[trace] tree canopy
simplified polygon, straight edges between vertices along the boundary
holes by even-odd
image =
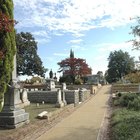
[[[13,8],[13,1],[11,0],[0,0],[0,106],[3,99],[4,93],[6,92],[7,86],[11,79],[11,76],[13,68],[13,59],[16,52],[15,37],[14,23]]]
[[[18,75],[34,75],[36,74],[44,77],[46,70],[43,66],[42,62],[38,54],[37,53],[37,43],[31,33],[27,32],[26,33],[22,32],[21,33],[17,33],[16,36],[17,55],[17,71]]]
[[[124,52],[121,50],[117,51],[115,51],[110,53],[108,60],[109,60],[108,67],[108,69],[105,75],[106,75],[106,79],[109,83],[116,82],[119,80],[125,75],[129,73],[134,70],[134,61],[133,57],[129,57],[131,56],[127,53],[129,52]]]
[[[64,60],[63,60],[57,64],[61,67],[60,68],[59,72],[63,72],[63,75],[71,75],[78,76],[82,76],[86,75],[91,74],[91,68],[89,68],[89,67],[85,60],[80,58],[68,58]]]
[[[133,34],[135,38],[133,39],[132,40],[134,49],[140,49],[140,17],[138,17],[137,19],[136,17],[138,24],[135,26],[131,27],[132,31],[131,33]]]
[[[58,63],[58,64],[60,67],[59,71],[57,72],[63,72],[63,77],[64,77],[66,78],[62,78],[62,76],[60,80],[64,82],[65,81],[71,81],[71,83],[74,83],[76,77],[82,77],[86,75],[91,74],[92,69],[91,71],[91,69],[86,62],[86,60],[84,59],[78,58],[74,58],[74,51],[73,53],[71,49],[70,56],[70,58],[67,58]]]

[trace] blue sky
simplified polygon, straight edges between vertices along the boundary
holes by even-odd
[[[135,57],[135,60],[138,60],[139,51],[132,51],[132,44],[127,41],[134,37],[130,34],[131,30],[130,27],[135,24],[135,20],[130,20],[140,15],[140,0],[31,0],[14,0],[14,11],[15,19],[19,22],[16,26],[17,32],[31,32],[35,38],[38,43],[38,53],[45,67],[54,71],[52,72],[57,72],[60,67],[56,64],[69,56],[70,49],[74,49],[75,57],[80,58],[84,58],[88,64],[92,69],[92,73],[95,74],[99,71],[103,71],[104,72],[107,68],[108,63],[107,59],[111,51],[122,49],[123,51],[127,51],[130,55]],[[47,72],[46,77],[49,76]],[[57,74],[58,77],[61,74]]]

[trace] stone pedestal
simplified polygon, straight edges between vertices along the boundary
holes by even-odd
[[[63,104],[61,96],[61,91],[62,90],[58,89],[57,94],[57,102],[55,106],[60,108],[64,106],[64,102]]]
[[[62,83],[62,90],[66,90],[66,83]]]
[[[65,99],[65,93],[66,87],[66,83],[62,83],[62,98],[64,105],[67,105],[67,103]]]
[[[29,114],[24,112],[26,111],[25,110],[20,108],[21,102],[20,97],[20,93],[18,88],[13,87],[9,87],[7,92],[4,95],[4,104],[3,108],[1,113],[0,111],[0,127],[11,128],[15,128],[19,127],[24,124],[27,123],[29,123]]]
[[[62,99],[65,107],[67,104],[65,97],[65,91],[63,89],[62,94]]]
[[[55,85],[55,81],[52,79],[48,79],[47,81],[49,90],[52,91],[56,90]]]

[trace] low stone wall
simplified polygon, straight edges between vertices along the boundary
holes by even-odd
[[[67,104],[71,104],[74,103],[75,105],[75,106],[79,104],[79,91],[77,90],[66,90],[64,91],[65,93],[65,97]]]
[[[42,103],[43,100],[45,103],[52,103],[53,104],[57,102],[57,91],[28,91],[28,98],[30,102],[37,103]]]
[[[112,88],[111,92],[113,93],[118,92],[140,92],[139,85],[137,84],[114,84],[113,83]]]
[[[28,91],[28,100],[33,103],[42,103],[42,102],[55,104],[57,101],[57,91]],[[90,97],[91,93],[90,95],[90,90],[64,90],[65,94],[65,99],[68,105],[69,104],[74,104],[75,106],[79,104],[79,102],[83,102]]]
[[[90,90],[80,90],[79,93],[79,102],[83,102],[88,99],[91,95],[90,91],[91,92]]]

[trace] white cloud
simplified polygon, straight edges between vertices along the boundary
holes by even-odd
[[[67,57],[69,56],[69,54],[63,53],[62,53],[56,53],[52,54],[55,56],[59,56],[64,57],[62,56]]]
[[[39,36],[44,36],[49,37],[48,33],[47,32],[43,30],[41,30],[32,32],[34,34],[32,35]]]
[[[139,15],[140,13],[140,1],[138,0],[103,0],[67,0],[69,1],[63,0],[35,0],[31,1],[27,0],[14,0],[15,8],[15,17],[19,22],[19,23],[16,28],[31,27],[39,27],[48,29],[50,31],[58,31],[69,32],[76,36],[82,34],[81,32],[84,31],[100,27],[105,27],[112,28],[130,23],[130,17],[135,17]]]
[[[99,51],[102,52],[108,52],[116,50],[121,50],[119,49],[126,50],[127,50],[133,47],[130,46],[132,46],[131,42],[121,42],[119,43],[107,43],[97,44],[98,48],[99,46]]]
[[[74,40],[70,40],[68,43],[78,44],[82,42],[84,40],[80,39],[76,39]]]
[[[51,39],[45,38],[36,38],[36,41],[40,44],[46,44],[51,41],[49,40]]]
[[[52,57],[42,57],[44,58],[40,58],[45,61],[54,62],[56,60]]]

